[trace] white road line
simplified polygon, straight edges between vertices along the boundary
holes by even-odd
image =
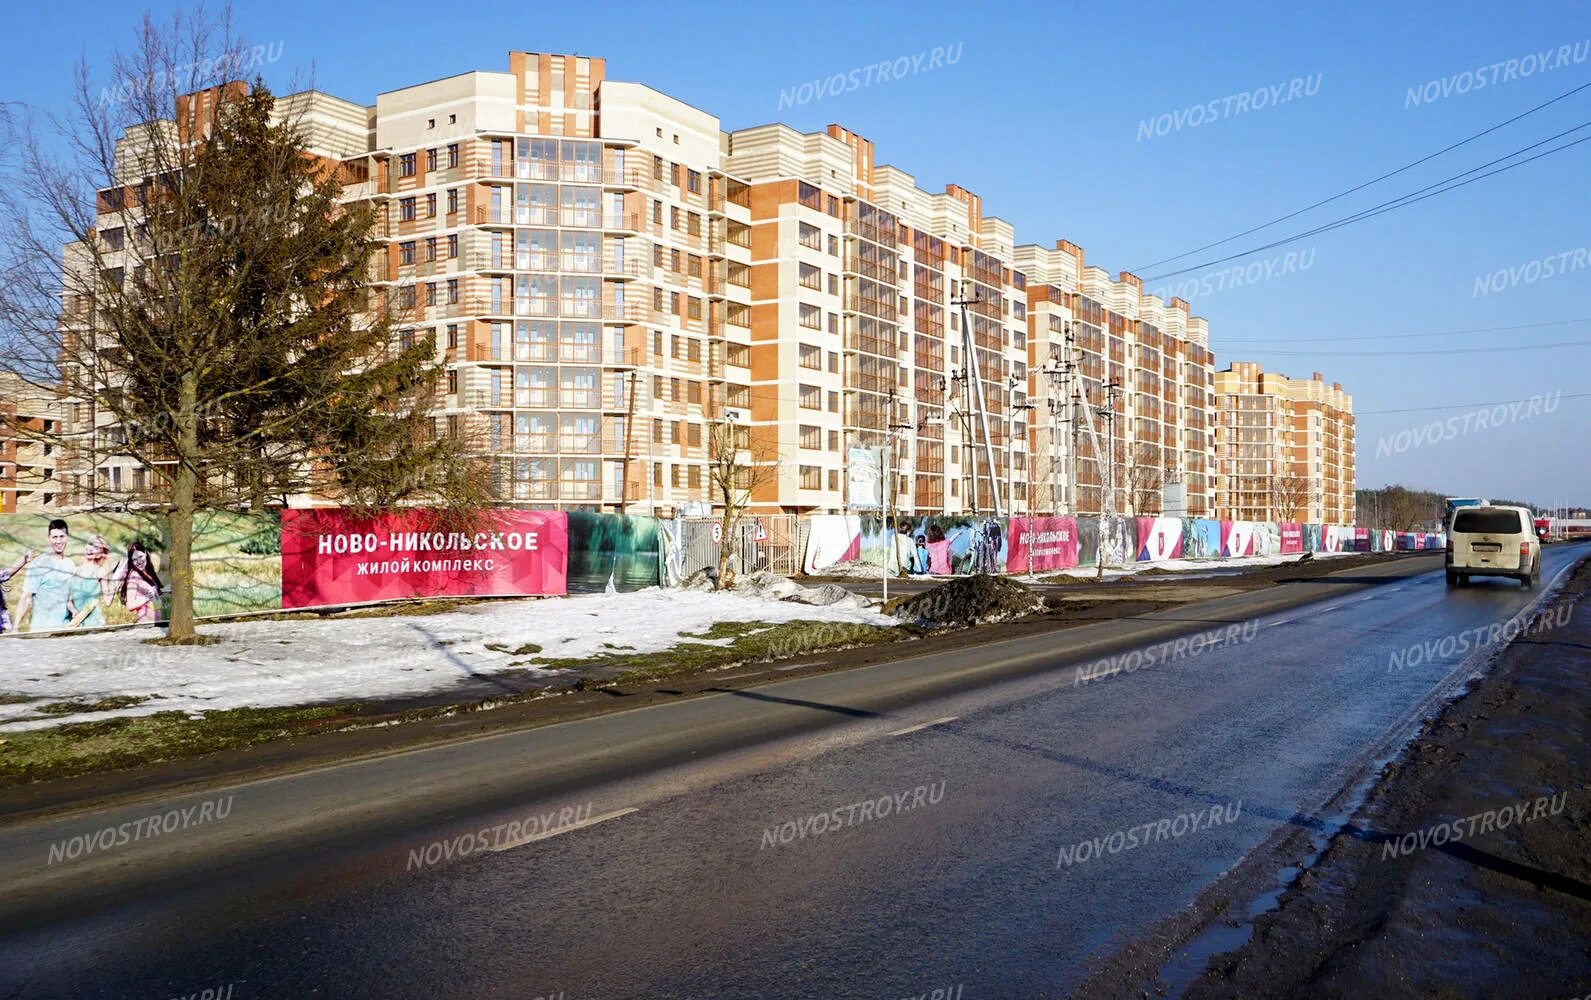
[[[784,672],[823,665],[826,661],[818,661],[811,663],[805,663],[775,668],[777,671]]]
[[[950,716],[910,726],[887,734],[889,736],[898,736],[908,734],[933,726],[953,721],[960,717],[954,716]]]
[[[1296,618],[1291,618],[1287,619],[1279,620],[1271,623],[1272,626],[1278,626],[1291,623],[1297,620]]]
[[[549,830],[502,845],[490,848],[494,852],[502,852],[565,833],[584,828],[632,813],[639,812],[638,807],[627,807],[615,811],[588,818],[579,822]]]

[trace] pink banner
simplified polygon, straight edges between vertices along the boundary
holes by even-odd
[[[544,511],[490,510],[450,517],[434,510],[401,510],[363,519],[339,508],[282,511],[282,605],[285,609],[423,597],[551,595],[566,594],[568,523],[566,513]]]
[[[1302,523],[1296,522],[1280,522],[1278,525],[1280,533],[1280,546],[1279,550],[1281,554],[1296,554],[1304,551]]]
[[[1255,534],[1253,522],[1241,521],[1223,521],[1221,523],[1221,554],[1227,557],[1243,557],[1255,555]]]
[[[1137,561],[1160,561],[1179,558],[1183,555],[1182,521],[1176,518],[1136,517]]]
[[[1026,573],[1030,567],[1034,571],[1047,571],[1078,566],[1079,552],[1079,538],[1075,517],[1048,516],[1031,518],[1013,517],[1008,520],[1009,525],[1006,570],[1011,573]]]

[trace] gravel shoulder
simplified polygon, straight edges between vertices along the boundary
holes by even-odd
[[[1591,560],[1585,560],[1534,614],[1529,627],[1502,651],[1486,675],[1424,727],[1420,735],[1386,768],[1350,824],[1331,838],[1320,858],[1295,879],[1275,908],[1257,918],[1247,944],[1212,958],[1184,995],[1197,998],[1385,996],[1452,997],[1580,996],[1591,986],[1591,851],[1591,683]]]

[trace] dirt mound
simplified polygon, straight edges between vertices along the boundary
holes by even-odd
[[[1045,602],[1025,585],[1007,578],[980,575],[954,579],[919,594],[892,602],[885,610],[900,620],[927,625],[974,625],[1005,621],[1043,610]]]

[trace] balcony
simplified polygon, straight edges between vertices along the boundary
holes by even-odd
[[[605,277],[621,280],[651,279],[653,271],[650,261],[643,255],[632,254],[621,259],[616,259],[610,255],[603,263],[603,273]]]
[[[610,300],[604,303],[602,320],[611,323],[639,325],[649,323],[652,317],[652,311],[649,305],[642,301],[631,299],[620,304]]]
[[[650,171],[639,166],[630,165],[621,169],[608,168],[603,180],[604,186],[612,188],[650,190],[653,184]]]
[[[637,234],[646,231],[644,222],[640,213],[608,213],[603,217],[602,226],[603,230],[629,234]]]

